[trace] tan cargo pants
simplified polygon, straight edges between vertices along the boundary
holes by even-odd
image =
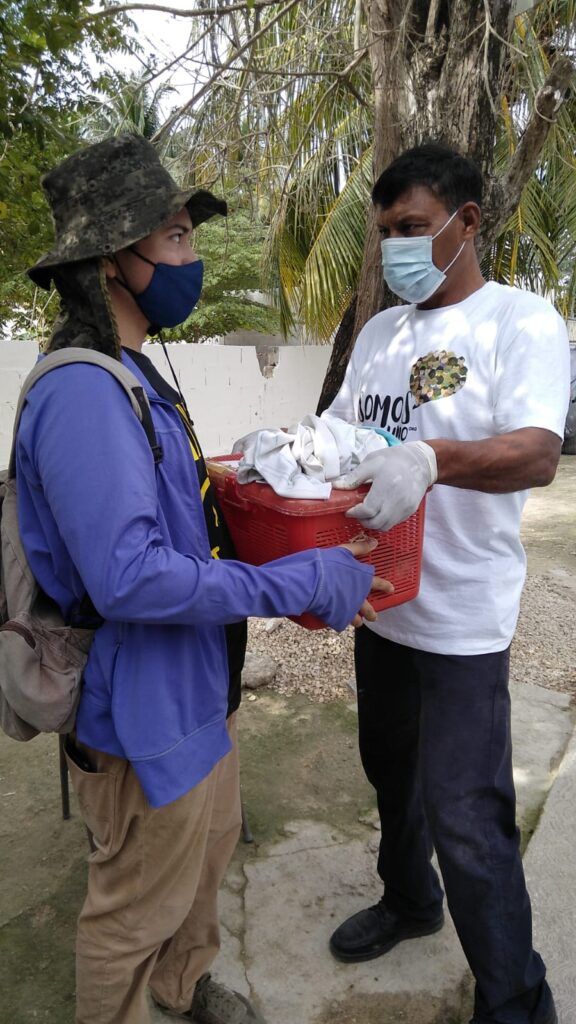
[[[235,714],[227,722],[234,748],[197,787],[167,806],[151,809],[129,762],[79,745],[79,749],[97,770],[86,772],[67,755],[72,782],[87,826],[93,834],[96,850],[90,855],[87,897],[79,917],[76,953],[76,1024],[148,1024],[149,1015],[146,991],[148,986],[158,1003],[178,1011],[189,1009],[197,980],[206,971],[219,949],[217,892],[239,836],[241,817]]]

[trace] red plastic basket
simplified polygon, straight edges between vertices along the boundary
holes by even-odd
[[[404,603],[416,597],[419,591],[425,507],[424,499],[417,512],[385,533],[363,529],[358,521],[344,516],[347,510],[362,501],[367,488],[345,491],[334,489],[327,500],[287,499],[279,496],[265,483],[237,484],[235,464],[241,456],[228,455],[207,459],[207,468],[240,560],[256,566],[311,547],[327,547],[349,542],[361,532],[378,539],[378,545],[370,555],[360,560],[375,566],[377,575],[392,582],[395,588],[393,595],[371,594],[370,600],[374,608],[378,611]],[[293,618],[295,622],[310,629],[324,628],[325,624],[309,612]]]

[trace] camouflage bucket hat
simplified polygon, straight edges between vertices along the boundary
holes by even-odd
[[[202,190],[181,190],[163,166],[153,146],[142,137],[123,135],[90,146],[74,154],[44,176],[42,183],[51,207],[55,225],[56,239],[54,247],[27,272],[37,286],[49,289],[55,267],[110,254],[135,243],[158,228],[182,207],[187,206],[194,228],[216,214],[227,215],[227,205],[209,192]]]

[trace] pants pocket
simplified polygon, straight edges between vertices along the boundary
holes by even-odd
[[[92,837],[96,852],[94,856],[97,861],[113,853],[115,836],[117,782],[117,776],[111,772],[104,772],[93,769],[82,748],[77,748],[72,741],[67,741],[65,749],[66,760],[73,788],[76,794],[83,819]]]

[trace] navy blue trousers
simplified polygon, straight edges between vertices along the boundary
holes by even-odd
[[[524,878],[515,815],[508,680],[509,651],[475,656],[438,655],[390,642],[364,627],[357,631],[355,657],[358,697],[360,752],[366,775],[376,790],[382,833],[377,869],[384,883],[384,905],[400,916],[427,921],[438,917],[444,895],[430,856],[436,850],[450,912],[476,983],[475,1013],[480,1020],[501,1024],[537,1024],[549,1010],[551,998],[541,957],[533,950],[531,909]]]

